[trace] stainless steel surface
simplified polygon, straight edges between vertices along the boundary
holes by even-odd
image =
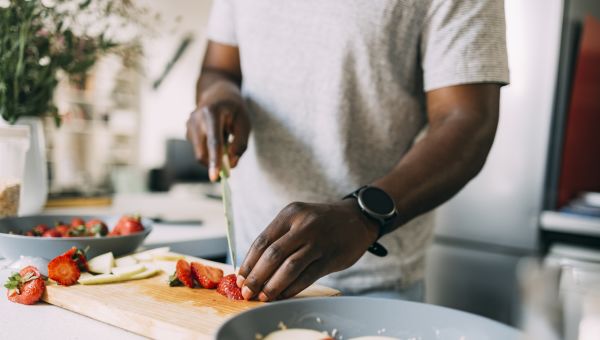
[[[32,237],[8,234],[9,231],[26,231],[39,224],[53,225],[58,221],[68,222],[74,217],[80,217],[86,220],[98,218],[106,222],[110,230],[114,228],[120,216],[43,215],[34,215],[30,216],[0,219],[0,257],[17,260],[21,255],[51,259],[59,255],[73,246],[83,249],[90,247],[87,254],[89,258],[111,251],[116,257],[132,252],[141,245],[144,240],[152,230],[152,222],[147,219],[142,219],[145,230],[139,233],[125,236],[101,237],[82,237],[54,238]]]
[[[561,0],[506,0],[507,41],[511,84],[501,90],[500,119],[496,138],[486,164],[481,173],[454,198],[437,211],[437,233],[444,236],[488,243],[529,250],[537,249],[538,217],[542,206],[549,140],[557,75],[563,8]]]
[[[235,272],[237,271],[237,262],[235,244],[235,237],[234,220],[232,203],[231,196],[231,190],[228,181],[230,174],[230,168],[229,161],[226,150],[223,159],[222,166],[223,168],[220,173],[222,188],[222,197],[227,225],[227,238],[230,258]]]
[[[218,330],[216,340],[243,339],[254,339],[257,334],[264,336],[279,329],[280,322],[289,328],[306,328],[321,331],[326,331],[336,339],[347,339],[360,336],[379,336],[395,337],[399,339],[420,339],[424,340],[445,339],[474,339],[501,340],[521,339],[521,334],[517,330],[488,319],[462,312],[432,305],[389,299],[358,297],[335,297],[331,298],[305,298],[272,303],[239,314],[228,321]]]

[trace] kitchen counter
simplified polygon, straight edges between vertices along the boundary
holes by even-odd
[[[128,194],[114,196],[112,206],[99,207],[47,209],[43,213],[52,214],[73,214],[84,215],[88,214],[113,215],[137,213],[147,217],[158,218],[168,222],[156,223],[153,231],[144,242],[143,247],[152,248],[160,246],[170,246],[173,251],[200,257],[223,257],[227,249],[225,223],[221,201],[200,195],[172,194]],[[0,301],[0,339],[63,339],[141,339],[142,337],[115,327],[46,303],[39,303],[33,306],[26,306],[12,303],[5,298],[6,289],[2,287]],[[11,271],[3,268],[0,272],[0,282],[5,282]],[[0,260],[0,269],[8,265],[6,260]]]

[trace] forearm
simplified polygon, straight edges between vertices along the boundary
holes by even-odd
[[[377,180],[372,184],[385,190],[394,198],[399,214],[396,227],[405,223],[418,215],[433,209],[448,200],[467,184],[469,180],[476,176],[483,166],[493,141],[497,124],[497,113],[490,115],[473,115],[469,117],[465,117],[459,114],[449,116],[442,121],[430,127],[428,132],[422,140],[413,146],[392,171],[385,176]]]

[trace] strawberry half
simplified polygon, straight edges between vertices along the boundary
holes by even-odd
[[[242,295],[241,290],[236,284],[237,278],[235,274],[229,274],[231,275],[224,276],[219,283],[217,289],[218,293],[225,296],[230,299],[235,300],[242,300],[244,299]]]
[[[61,255],[69,256],[77,265],[81,272],[82,271],[88,271],[88,267],[86,254],[86,250],[84,250],[74,247],[73,247],[63,254]]]
[[[190,265],[185,259],[179,259],[176,265],[176,270],[174,274],[170,278],[169,282],[171,286],[177,286],[182,284],[190,288],[194,288],[194,284]]]
[[[50,278],[55,281],[61,285],[68,286],[75,284],[79,278],[81,273],[79,268],[76,262],[69,256],[68,252],[64,254],[57,257],[51,261],[48,265],[48,273]]]
[[[40,300],[45,290],[45,282],[42,276],[36,268],[32,266],[29,266],[22,269],[19,273],[15,273],[9,277],[4,286],[7,288],[7,296],[10,301],[21,304],[30,305],[35,303]]]
[[[197,262],[191,262],[191,269],[193,278],[198,282],[201,287],[208,289],[216,289],[223,276],[223,272],[221,269],[208,266],[202,264]]]

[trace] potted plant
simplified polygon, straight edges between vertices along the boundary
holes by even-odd
[[[138,7],[128,0],[0,0],[0,125],[24,124],[30,126],[30,147],[26,157],[26,168],[23,184],[20,214],[29,214],[40,212],[45,202],[48,189],[44,138],[41,117],[53,116],[56,124],[60,125],[60,116],[53,102],[53,95],[61,77],[65,77],[78,87],[85,83],[86,75],[99,58],[109,53],[121,53],[125,51],[130,55],[132,49],[139,50],[138,40],[143,17],[148,12],[143,8]]]

